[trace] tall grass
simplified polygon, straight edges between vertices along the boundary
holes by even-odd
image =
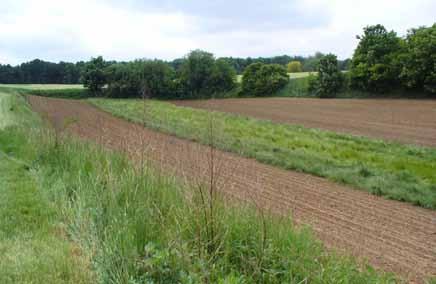
[[[76,247],[74,255],[89,260],[89,266],[84,262],[70,268],[77,272],[91,270],[92,279],[80,278],[83,282],[118,283],[388,283],[394,281],[390,276],[378,273],[369,267],[356,265],[351,259],[326,252],[320,243],[316,241],[308,229],[296,229],[289,218],[280,218],[260,213],[247,205],[232,206],[217,196],[214,200],[213,219],[214,235],[208,232],[210,222],[203,218],[204,209],[197,190],[181,186],[172,178],[159,175],[148,167],[136,167],[122,154],[105,150],[95,145],[77,141],[70,137],[59,141],[52,132],[42,128],[37,129],[9,127],[0,131],[0,150],[12,161],[19,161],[19,166],[31,173],[34,192],[43,195],[43,204],[34,199],[37,210],[25,212],[34,228],[40,228],[39,222],[48,214],[48,220],[62,228],[64,238]],[[35,275],[36,282],[45,283],[37,277],[52,276],[57,270],[49,269],[33,270],[27,275]],[[8,266],[0,265],[0,274],[8,275],[14,268],[21,272],[22,267],[12,264]],[[40,241],[39,235],[32,235],[31,240]],[[17,198],[26,194],[20,191],[15,191]],[[2,228],[9,220],[1,218]],[[59,274],[67,279],[75,280],[67,275]],[[17,247],[17,252],[23,252],[24,248]],[[13,212],[12,216],[19,217],[19,213]],[[17,170],[12,166],[11,173]],[[12,222],[12,226],[19,226]]]
[[[354,136],[284,124],[280,124],[236,115],[216,112],[214,121],[222,130],[216,142],[216,146],[224,150],[235,152],[244,156],[256,159],[261,162],[281,167],[285,169],[302,171],[323,177],[392,199],[409,202],[423,207],[436,209],[436,149],[411,146]],[[147,125],[156,129],[182,137],[208,144],[207,133],[209,111],[176,106],[165,102],[150,101]],[[93,99],[89,101],[106,111],[129,120],[142,123],[142,103],[137,100],[123,100]]]

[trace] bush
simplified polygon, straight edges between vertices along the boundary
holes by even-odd
[[[274,64],[270,64],[254,63],[247,67],[243,74],[242,83],[242,90],[243,94],[253,96],[268,96],[272,95],[284,87],[289,81],[289,77],[284,67],[280,65]]]
[[[287,70],[289,73],[293,73],[302,72],[302,65],[300,61],[290,61],[287,66]]]
[[[310,84],[309,90],[314,92],[322,98],[328,98],[335,97],[337,93],[341,90],[344,81],[343,74],[339,71],[338,61],[336,56],[332,54],[326,54],[320,61],[318,65],[318,75],[315,79],[311,79]]]

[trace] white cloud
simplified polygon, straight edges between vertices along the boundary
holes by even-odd
[[[404,36],[408,28],[433,24],[436,18],[436,1],[432,0],[399,1],[389,0],[359,0],[355,1],[337,0],[271,1],[267,3],[273,7],[259,6],[261,1],[250,1],[251,5],[243,1],[215,1],[212,9],[208,9],[208,1],[154,1],[140,2],[131,0],[126,4],[115,1],[91,0],[68,1],[64,0],[2,0],[0,11],[0,62],[15,64],[35,58],[54,61],[64,60],[68,61],[85,60],[92,56],[101,55],[109,59],[126,60],[145,57],[169,59],[182,56],[192,49],[201,48],[213,52],[218,56],[269,56],[283,54],[299,54],[306,55],[319,51],[336,53],[342,58],[350,56],[357,43],[354,35],[361,34],[363,26],[380,23]]]

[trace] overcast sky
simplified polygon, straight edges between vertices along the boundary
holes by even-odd
[[[147,1],[133,0],[116,1],[111,0],[0,0],[0,63],[16,64],[36,58],[51,61],[68,61],[87,60],[92,56],[103,55],[106,59],[126,60],[145,58],[173,59],[184,55],[191,50],[199,48],[212,52],[217,56],[252,57],[282,55],[305,55],[312,54],[316,51],[336,53],[340,58],[350,57],[357,43],[355,36],[362,33],[362,28],[367,25],[380,23],[402,35],[410,28],[424,25],[428,26],[436,22],[436,0],[294,0],[282,1],[234,0],[230,1],[208,0],[186,0],[182,1],[154,0]]]

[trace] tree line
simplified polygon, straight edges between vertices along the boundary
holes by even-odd
[[[101,56],[93,59],[85,65],[82,75],[82,80],[85,86],[96,96],[118,97],[135,97],[165,99],[173,98],[180,99],[193,99],[229,96],[229,92],[233,91],[232,96],[265,96],[272,95],[289,82],[289,76],[285,66],[276,64],[253,63],[246,67],[243,73],[242,84],[237,83],[236,71],[230,63],[225,58],[215,58],[213,54],[203,50],[194,50],[185,56],[176,70],[166,62],[159,60],[141,60],[112,64],[106,63]]]
[[[0,64],[0,84],[77,84],[81,83],[81,76],[85,66],[89,62],[80,61],[76,63],[62,62],[56,63],[44,61],[39,59],[36,59],[16,66],[12,66],[8,64]],[[324,54],[318,52],[313,55],[305,57],[303,56],[291,56],[285,55],[272,57],[244,58],[224,57],[219,59],[229,64],[234,69],[237,74],[242,74],[247,67],[253,63],[272,64],[278,64],[286,67],[290,61],[298,62],[302,65],[296,72],[302,72],[315,71],[317,64]],[[179,58],[174,60],[165,62],[176,71],[179,71],[184,62],[185,58]],[[348,70],[350,59],[338,61],[340,70]],[[127,62],[109,61],[105,63],[116,64],[122,64]]]
[[[376,95],[401,90],[408,92],[426,93],[436,95],[436,24],[430,27],[422,27],[410,29],[405,37],[399,37],[395,31],[388,31],[383,25],[375,25],[365,27],[362,35],[358,36],[359,42],[351,60],[349,73],[344,74],[340,72],[339,63],[335,55],[330,54],[322,58],[318,65],[318,76],[310,81],[309,89],[322,97],[333,97],[343,89],[368,92]]]
[[[316,71],[317,65],[319,61],[325,54],[318,52],[314,53],[316,54],[305,57],[303,56],[294,56],[284,55],[272,57],[244,58],[238,58],[228,57],[222,58],[225,60],[235,69],[238,74],[242,74],[246,68],[250,65],[254,63],[271,64],[276,64],[286,66],[291,62],[298,62],[302,65],[298,72],[311,72]],[[341,70],[347,70],[349,67],[350,59],[346,59],[344,60],[338,60],[339,68]]]
[[[53,63],[36,59],[17,66],[5,65],[0,64],[0,83],[5,84],[76,84],[80,83],[81,74],[82,70],[85,65],[85,62],[70,63],[66,62]]]

